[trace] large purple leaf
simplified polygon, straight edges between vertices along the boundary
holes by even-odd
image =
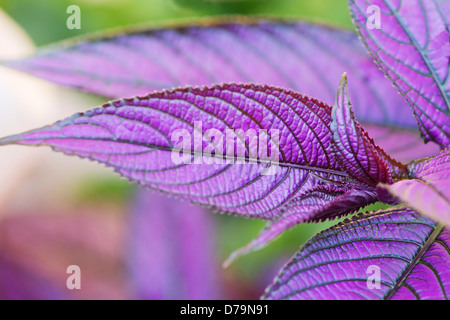
[[[223,82],[251,82],[291,88],[330,104],[334,103],[335,85],[343,72],[347,72],[352,80],[350,95],[358,108],[355,112],[377,143],[398,160],[408,161],[437,153],[435,145],[424,146],[416,130],[415,121],[407,105],[371,60],[353,32],[299,22],[240,19],[236,22],[220,20],[201,25],[149,30],[100,38],[82,40],[75,43],[59,45],[40,50],[35,56],[6,64],[60,84],[72,86],[113,98],[120,98],[146,94],[155,90],[188,85],[207,85]]]
[[[332,121],[331,125],[332,135],[332,149],[334,157],[342,169],[346,171],[352,178],[364,184],[374,187],[379,183],[392,183],[392,176],[402,172],[407,173],[406,166],[399,164],[387,156],[385,152],[376,145],[363,128],[355,119],[348,92],[347,76],[344,74],[341,80],[338,91],[335,104],[332,111]]]
[[[250,217],[274,220],[278,217],[284,205],[299,194],[317,185],[330,183],[345,183],[350,180],[347,174],[339,169],[330,152],[330,134],[331,108],[318,101],[305,97],[293,92],[266,86],[244,85],[221,85],[208,88],[188,88],[151,94],[147,96],[114,101],[84,113],[80,113],[52,125],[2,139],[1,144],[47,145],[58,151],[91,159],[107,165],[126,178],[152,188],[214,208],[218,211]],[[178,148],[183,149],[185,158],[173,160],[174,155],[178,155]],[[236,140],[228,140],[230,130],[235,130]],[[225,151],[231,150],[224,159],[217,157]],[[258,149],[254,141],[263,141]],[[185,134],[181,142],[177,133]],[[259,139],[250,139],[252,132]],[[264,152],[264,147],[270,151],[270,155]]]
[[[450,273],[448,267],[450,263],[450,231],[408,208],[393,208],[385,211],[361,214],[320,233],[307,242],[286,265],[268,288],[263,298],[268,299],[448,299],[450,292]]]
[[[276,221],[264,231],[258,239],[232,256],[260,248],[287,228],[305,221],[323,220],[350,213],[376,200],[375,190],[356,183],[337,165],[331,153],[330,140],[331,108],[320,102],[287,90],[266,86],[226,84],[209,88],[188,88],[151,94],[147,96],[114,101],[84,113],[75,115],[52,125],[2,139],[0,144],[51,145],[54,150],[95,160],[113,168],[118,173],[132,181],[212,208],[218,212]],[[354,188],[359,190],[351,208],[343,206]],[[337,187],[327,190],[315,187],[334,183]],[[335,211],[324,205],[329,201],[337,202]],[[183,161],[173,160],[182,151]],[[237,138],[230,140],[229,131],[233,131]],[[309,212],[309,206],[316,204],[316,210]],[[184,134],[180,143],[179,132]],[[295,200],[294,205],[288,203]]]
[[[450,226],[450,149],[448,148],[443,150],[437,155],[429,159],[414,162],[409,165],[411,180],[402,180],[391,185],[380,185],[379,187],[386,189],[393,195],[406,203],[419,212],[437,221],[440,221]]]
[[[450,145],[450,96],[449,67],[450,50],[449,35],[450,2],[438,0],[429,1],[419,0],[402,1],[398,0],[349,0],[351,12],[358,31],[364,43],[383,71],[405,97],[410,104],[418,121],[422,133],[426,141],[434,141],[444,148]],[[377,6],[380,11],[380,22],[378,28],[367,21],[374,11],[368,10],[369,6]]]
[[[129,242],[131,251],[127,259],[133,286],[139,299],[220,299],[220,283],[217,275],[219,267],[217,258],[214,253],[214,231],[210,215],[207,211],[187,203],[182,203],[145,190],[137,190],[135,197],[131,214],[130,237]]]

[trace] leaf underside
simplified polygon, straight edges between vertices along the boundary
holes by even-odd
[[[145,94],[158,90],[181,86],[208,85],[227,82],[268,84],[292,89],[330,104],[334,103],[335,85],[343,72],[347,72],[352,81],[350,92],[353,102],[357,106],[356,115],[378,144],[393,157],[401,161],[407,161],[435,154],[438,149],[432,144],[424,145],[417,132],[415,121],[407,105],[372,61],[354,33],[323,26],[294,21],[282,21],[237,19],[237,21],[219,20],[206,24],[143,31],[100,38],[82,40],[76,43],[59,45],[40,50],[36,55],[23,60],[8,62],[7,65],[33,74],[57,83],[83,89],[112,98],[119,98]]]
[[[286,90],[266,86],[244,85],[222,85],[209,88],[188,88],[151,94],[147,96],[114,101],[84,113],[80,113],[52,125],[2,139],[0,144],[47,145],[58,151],[94,160],[107,165],[123,176],[142,185],[211,207],[217,210],[242,216],[274,220],[279,216],[283,206],[297,195],[321,184],[351,182],[347,174],[339,169],[330,152],[330,138],[331,108],[317,101]],[[252,128],[258,135],[267,130],[268,149],[277,149],[270,130],[278,130],[279,144],[278,166],[274,174],[266,175],[272,166],[252,150],[250,142],[243,134]],[[226,134],[228,129],[236,130],[236,144],[231,155],[235,163],[222,163],[205,164],[205,150],[218,148],[220,154],[226,152]],[[172,134],[178,130],[185,130],[192,139],[187,143],[192,153],[188,157],[193,163],[174,163],[172,151],[179,143],[172,140]],[[208,140],[208,131],[212,127],[224,136],[213,142]],[[238,146],[245,150],[245,158],[239,158]],[[200,144],[195,142],[195,135],[200,135]],[[195,126],[196,121],[202,123],[201,129]],[[239,164],[237,160],[251,162]],[[198,157],[203,152],[203,158]]]

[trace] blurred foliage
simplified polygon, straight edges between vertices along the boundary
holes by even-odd
[[[23,27],[38,46],[73,37],[112,28],[122,28],[145,24],[159,24],[180,19],[190,19],[194,22],[199,17],[226,15],[257,15],[303,19],[353,29],[349,14],[346,0],[323,0],[319,1],[303,0],[140,0],[43,0],[36,1],[28,0],[0,0],[0,7]],[[329,222],[300,225],[284,234],[266,248],[241,258],[230,267],[231,271],[239,274],[249,281],[253,281],[263,272],[268,272],[267,281],[274,277],[273,273],[295,253],[301,245],[318,232],[341,220]],[[264,225],[262,221],[245,220],[222,216],[215,216],[219,227],[218,233],[219,255],[222,261],[233,251],[246,244],[256,236]],[[116,176],[112,176],[111,179],[94,179],[85,181],[77,196],[80,202],[103,201],[117,201],[121,203],[130,197],[133,191],[132,185]],[[81,30],[69,30],[66,26],[66,21],[69,15],[66,11],[67,7],[74,4],[81,8]],[[368,209],[374,210],[381,206],[377,204]]]
[[[210,16],[238,14],[245,15],[259,15],[298,18],[322,22],[333,25],[352,28],[346,0],[323,0],[319,1],[303,0],[168,0],[41,0],[37,1],[29,0],[0,0],[0,7],[5,11],[24,28],[38,46],[80,35],[99,31],[105,29],[121,27],[128,27],[139,24],[149,24],[162,23],[167,20],[196,18]],[[69,15],[66,11],[68,6],[74,4],[81,8],[81,30],[69,30],[66,26],[66,21]]]
[[[83,184],[79,186],[74,198],[81,203],[86,203],[107,202],[125,206],[134,192],[134,185],[127,180],[112,174],[107,178],[104,177],[100,178],[94,178],[83,181]]]

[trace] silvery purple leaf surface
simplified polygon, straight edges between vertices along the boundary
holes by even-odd
[[[218,211],[244,216],[272,220],[278,218],[284,205],[302,192],[321,184],[336,183],[344,184],[352,180],[338,166],[330,152],[330,133],[331,108],[318,101],[287,90],[264,86],[231,84],[200,88],[189,88],[153,93],[147,96],[114,101],[84,113],[80,113],[52,125],[2,139],[1,144],[47,145],[58,151],[94,160],[105,164],[130,180],[149,187],[214,208]]]
[[[352,80],[350,95],[357,108],[356,115],[378,144],[391,155],[401,161],[408,161],[437,153],[436,145],[423,145],[417,132],[416,123],[407,105],[367,54],[354,33],[324,26],[291,21],[251,20],[242,18],[235,20],[214,20],[202,25],[190,25],[177,27],[152,29],[100,38],[82,40],[76,43],[52,46],[41,50],[34,56],[6,64],[57,83],[79,88],[113,98],[130,97],[172,87],[191,85],[207,85],[224,82],[252,82],[290,88],[330,104],[334,103],[335,85],[343,72],[347,72]]]
[[[390,185],[380,185],[380,187],[387,189],[390,193],[416,210],[426,216],[430,217],[436,221],[441,221],[450,227],[450,148],[442,150],[438,155],[425,160],[421,160],[411,163],[409,167],[411,178],[410,180],[402,180]]]
[[[132,278],[132,283],[138,299],[186,299],[190,300],[205,299],[220,299],[221,286],[218,276],[219,266],[217,258],[214,253],[214,229],[210,214],[200,207],[174,200],[144,189],[139,189],[135,194],[130,217],[130,240],[129,244],[130,252],[127,259],[129,272]]]
[[[388,77],[405,97],[411,106],[417,119],[421,131],[426,141],[434,141],[444,148],[450,145],[450,99],[449,64],[450,52],[449,31],[450,1],[435,1],[413,0],[408,1],[392,0],[349,0],[350,7],[353,19],[362,40],[378,64]]]
[[[422,299],[447,299],[450,293],[450,272],[448,268],[450,261],[450,231],[408,208],[393,208],[384,211],[360,214],[316,235],[300,249],[279,273],[272,285],[267,288],[263,298],[268,299]]]
[[[378,200],[374,186],[358,182],[337,164],[331,152],[331,108],[323,103],[288,90],[266,86],[225,84],[212,87],[176,89],[134,98],[114,101],[84,113],[80,113],[52,125],[2,139],[1,144],[47,145],[58,151],[94,160],[113,168],[119,174],[142,185],[212,208],[218,212],[273,221],[259,237],[243,248],[233,253],[226,264],[242,254],[263,247],[285,230],[305,221],[321,221],[351,213]],[[329,184],[336,186],[320,188]]]
[[[203,24],[151,29],[88,39],[41,49],[35,56],[3,64],[58,83],[119,99],[44,127],[0,139],[0,144],[44,145],[63,153],[89,159],[105,165],[130,181],[212,209],[216,212],[266,220],[267,225],[252,242],[232,254],[225,265],[241,255],[263,247],[286,230],[302,222],[316,222],[348,215],[378,201],[393,205],[406,204],[382,211],[360,214],[318,234],[302,247],[281,271],[263,297],[267,299],[447,299],[450,292],[450,232],[449,155],[450,125],[448,78],[450,51],[448,21],[450,1],[350,0],[350,6],[359,34],[381,71],[352,32],[301,22],[245,19],[215,20]],[[145,190],[137,193],[131,224],[131,250],[129,266],[139,297],[154,299],[192,299],[217,298],[219,285],[213,274],[210,227],[200,207],[190,209]],[[417,122],[424,139],[433,143],[423,144],[416,126]],[[343,72],[336,99],[334,86]],[[346,73],[351,79],[348,87]]]

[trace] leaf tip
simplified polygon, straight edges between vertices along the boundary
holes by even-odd
[[[339,83],[340,88],[342,86],[346,86],[347,84],[347,74],[348,73],[344,72],[341,77],[340,84]]]
[[[222,267],[225,269],[229,267],[236,259],[244,255],[250,251],[246,247],[242,247],[244,248],[241,248],[232,252],[227,259],[223,262]]]
[[[12,135],[0,138],[0,145],[6,145],[13,144],[17,144],[20,139],[21,134],[14,134],[16,135]]]
[[[341,77],[336,95],[335,103],[334,105],[334,109],[338,108],[343,104],[347,104],[344,102],[348,101],[349,104],[350,99],[348,95],[348,81],[347,74],[348,73],[344,72]],[[339,103],[339,98],[344,99],[345,99],[343,102]]]

